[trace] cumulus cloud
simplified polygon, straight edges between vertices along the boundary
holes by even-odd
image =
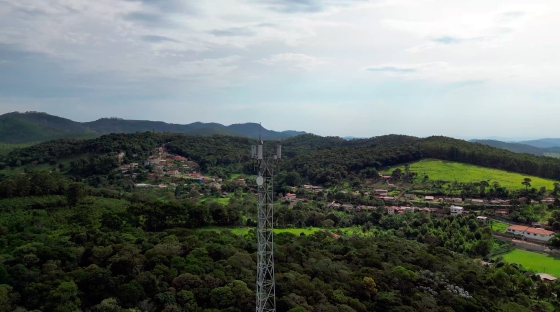
[[[343,116],[350,118],[350,112],[359,111],[364,120],[372,120],[357,127],[371,133],[383,124],[371,107],[399,105],[398,109],[418,114],[417,105],[431,105],[429,111],[440,111],[459,116],[471,114],[460,110],[471,102],[483,103],[488,106],[506,102],[510,104],[510,119],[515,120],[516,112],[530,103],[550,116],[559,114],[557,85],[560,81],[560,62],[557,57],[560,41],[553,31],[559,27],[560,2],[551,1],[499,0],[446,1],[440,0],[217,0],[210,1],[156,0],[0,0],[0,93],[11,100],[0,100],[0,114],[16,105],[31,107],[49,97],[46,105],[53,105],[58,97],[69,105],[62,112],[70,111],[74,100],[77,105],[134,105],[143,101],[146,118],[158,113],[158,119],[180,122],[198,120],[245,123],[248,112],[273,98],[277,107],[287,103],[307,103],[309,112],[313,112],[324,103],[328,103],[322,117]],[[318,132],[336,134],[336,129],[324,128],[325,121],[309,121],[290,114],[285,117],[295,124],[307,124]],[[149,103],[164,103],[168,109],[162,110]],[[231,114],[216,116],[216,107]],[[408,94],[410,101],[403,100],[402,92]],[[186,115],[176,114],[181,110],[189,111]],[[278,110],[279,119],[286,112]],[[100,117],[108,110],[100,109]],[[131,110],[120,108],[123,113]]]

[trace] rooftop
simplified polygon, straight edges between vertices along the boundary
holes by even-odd
[[[522,225],[511,225],[506,229],[511,230],[525,232],[533,234],[539,234],[549,236],[554,234],[554,232],[538,228],[530,227]]]
[[[557,280],[557,278],[551,275],[544,273],[539,273],[535,275],[538,275],[541,279],[546,280],[553,281]]]

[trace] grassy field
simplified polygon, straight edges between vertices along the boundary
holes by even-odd
[[[510,225],[505,223],[497,221],[492,221],[492,230],[498,232],[504,233],[506,232],[506,228]]]
[[[531,269],[539,273],[547,273],[551,275],[556,277],[560,277],[560,259],[545,255],[537,253],[517,249],[515,250],[503,255],[505,260],[511,263],[515,263],[523,265],[527,269]]]
[[[557,181],[542,178],[504,171],[455,162],[445,161],[433,159],[425,159],[417,162],[410,163],[410,170],[417,173],[420,178],[427,174],[430,180],[438,180],[464,182],[475,182],[486,181],[490,183],[497,181],[501,185],[511,189],[525,188],[521,183],[525,177],[529,177],[532,181],[531,186],[538,189],[544,185],[547,189],[553,189],[553,183]],[[384,174],[390,174],[394,169],[399,168],[404,169],[404,165],[399,165],[383,171]]]
[[[4,155],[17,148],[23,148],[28,147],[35,144],[37,143],[28,143],[16,144],[12,144],[4,143],[0,142],[0,155]]]
[[[201,197],[201,202],[205,202],[207,200],[212,200],[218,202],[223,205],[227,205],[229,202],[230,197],[225,198],[217,197],[203,197],[202,199]]]

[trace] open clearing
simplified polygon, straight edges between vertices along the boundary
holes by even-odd
[[[509,224],[502,222],[493,220],[492,223],[492,230],[498,232],[505,233],[507,228],[508,226],[509,228]]]
[[[525,188],[521,183],[525,177],[531,178],[531,187],[539,188],[544,186],[548,189],[553,189],[553,183],[558,182],[552,180],[510,172],[467,164],[433,159],[426,159],[416,162],[410,163],[410,170],[419,174],[417,178],[421,179],[427,174],[430,180],[436,180],[464,182],[475,182],[486,181],[491,184],[495,181],[499,182],[501,186],[505,186],[509,189],[514,189]],[[404,171],[404,165],[395,166],[383,171],[384,174],[390,174],[394,169],[399,168]]]
[[[531,269],[539,273],[547,273],[556,277],[560,277],[560,259],[538,253],[532,252],[517,249],[503,255],[503,258],[510,263],[515,263],[520,264],[527,269]]]

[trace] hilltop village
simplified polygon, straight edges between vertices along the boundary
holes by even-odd
[[[468,198],[432,195],[422,195],[418,190],[414,191],[402,186],[397,182],[390,182],[394,176],[379,174],[378,183],[371,187],[357,190],[332,188],[306,184],[284,188],[278,192],[277,203],[294,207],[301,203],[308,203],[312,201],[325,202],[325,207],[337,211],[353,212],[368,211],[382,211],[387,215],[394,215],[417,212],[431,214],[435,216],[454,216],[474,214],[480,225],[489,224],[489,218],[515,223],[515,217],[510,215],[512,208],[522,205],[559,205],[558,198],[548,196],[538,200],[521,197],[514,200],[506,198]],[[198,197],[207,195],[227,199],[237,190],[248,194],[257,195],[256,185],[253,181],[255,177],[238,174],[229,180],[201,174],[199,165],[194,161],[170,152],[164,145],[153,150],[152,154],[142,162],[123,163],[124,153],[116,154],[119,164],[119,172],[125,177],[129,177],[138,182],[134,184],[136,189],[150,188],[163,189],[170,191],[189,189]],[[509,235],[525,241],[541,243],[547,242],[555,235],[554,228],[548,223],[535,220],[526,225],[511,225],[502,235]],[[385,186],[385,188],[375,188],[375,186]]]

